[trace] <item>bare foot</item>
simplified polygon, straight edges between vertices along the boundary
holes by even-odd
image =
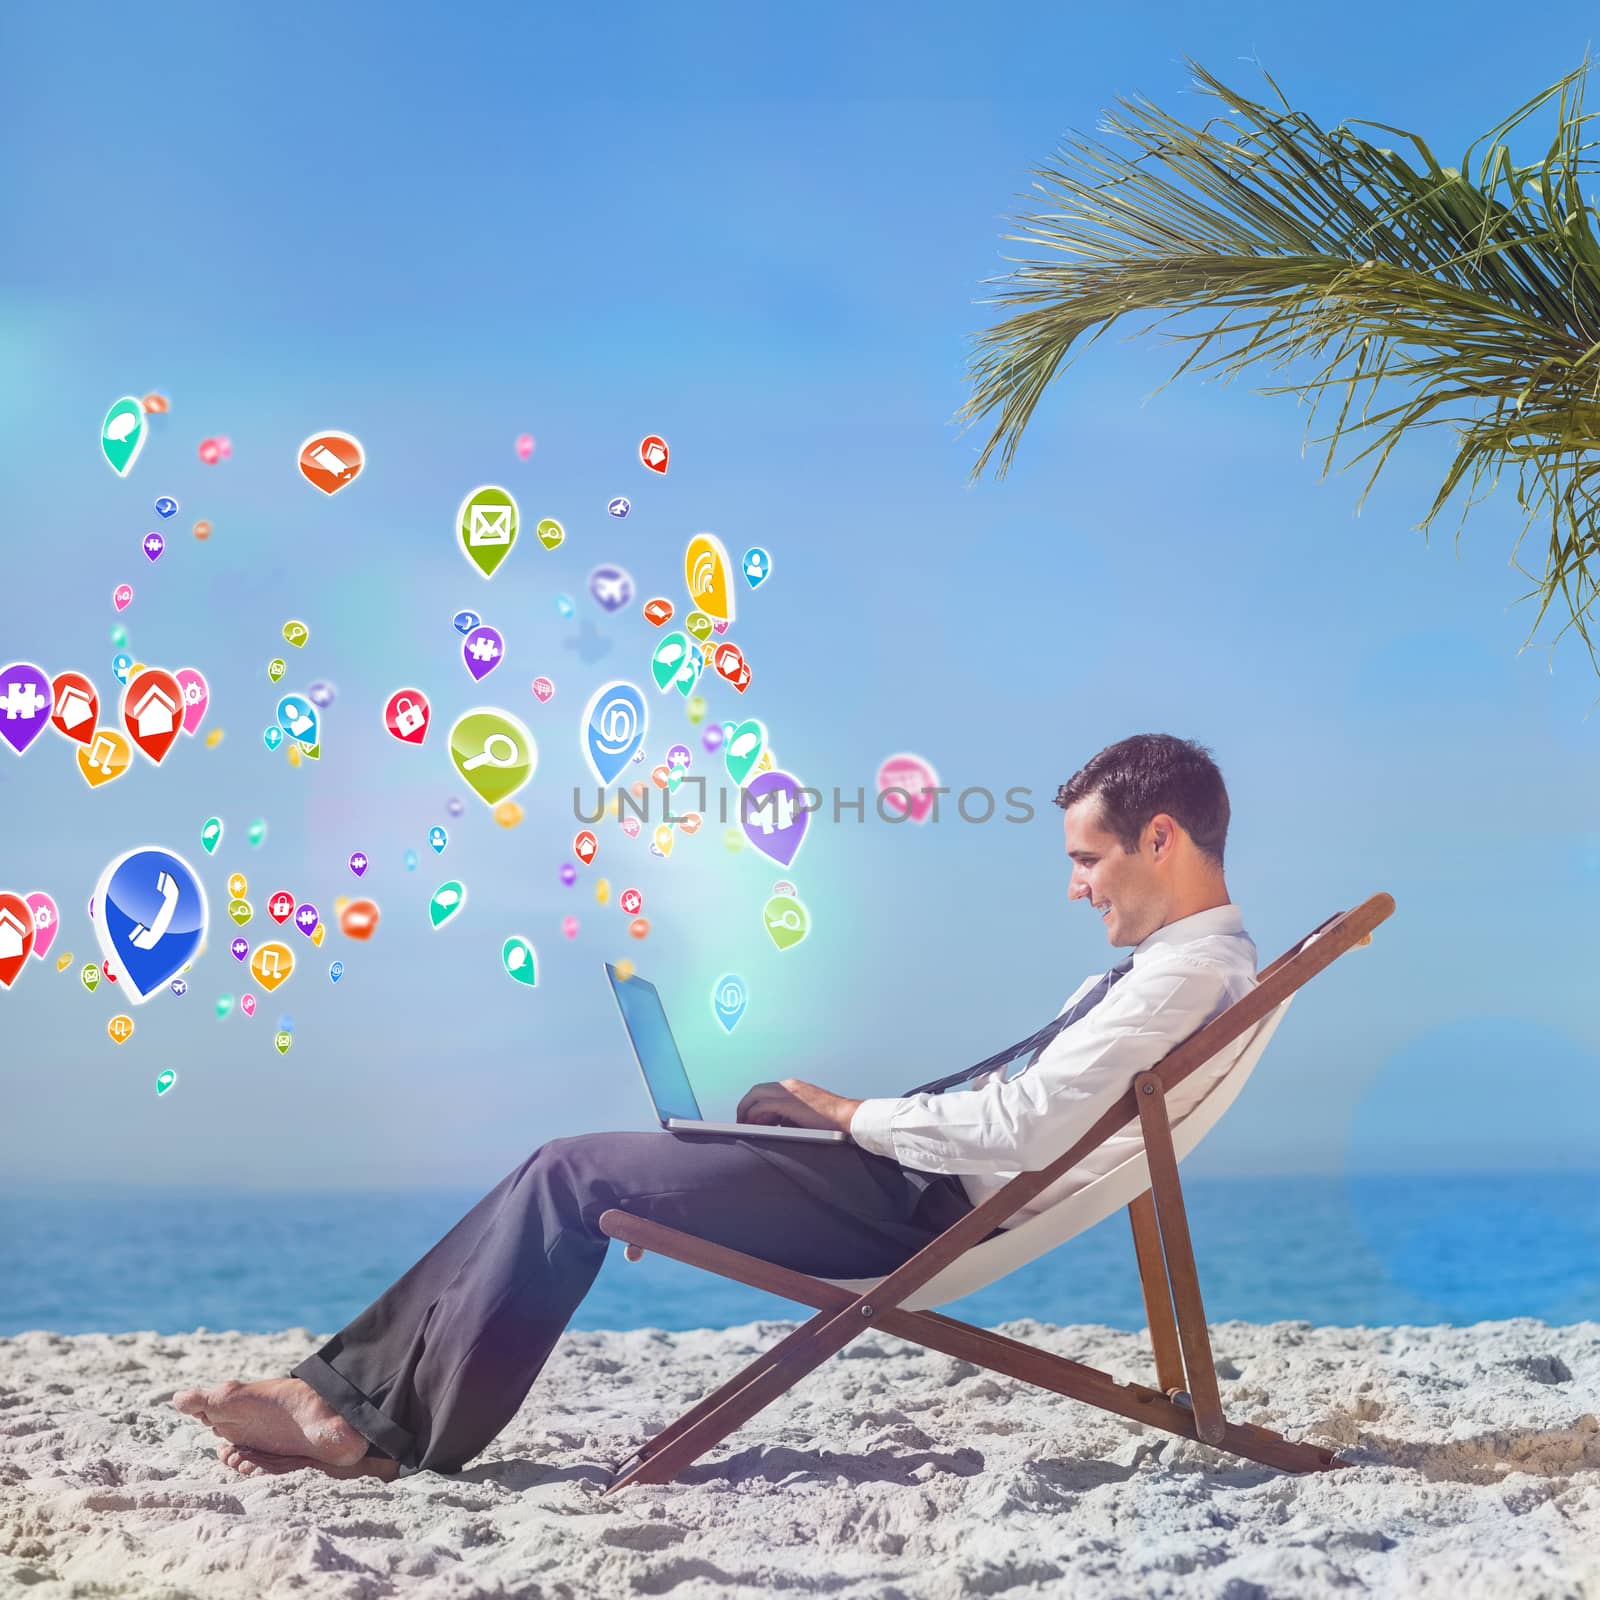
[[[319,1471],[331,1477],[345,1479],[371,1476],[385,1481],[394,1480],[398,1471],[398,1462],[386,1457],[368,1456],[352,1464],[338,1465],[315,1460],[306,1456],[284,1455],[249,1449],[224,1441],[217,1449],[218,1460],[244,1476],[275,1475],[309,1469]]]
[[[210,1387],[177,1391],[171,1402],[176,1409],[201,1421],[222,1439],[262,1454],[308,1458],[315,1465],[348,1466],[360,1461],[370,1447],[369,1442],[304,1381],[293,1378],[278,1378],[244,1383],[232,1380]]]

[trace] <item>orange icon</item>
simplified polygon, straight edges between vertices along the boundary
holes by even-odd
[[[131,1018],[123,1013],[113,1017],[108,1024],[108,1033],[112,1040],[119,1045],[125,1042],[134,1033],[134,1024]]]
[[[157,392],[152,392],[142,397],[141,404],[143,411],[147,414],[166,414],[169,410],[168,398]]]
[[[672,617],[674,610],[672,603],[667,599],[658,597],[647,601],[643,608],[643,614],[646,620],[655,626],[661,626]]]
[[[96,731],[90,743],[76,752],[78,764],[85,779],[93,789],[121,777],[131,763],[132,747],[127,737],[121,732],[109,729]]]
[[[641,463],[648,469],[663,475],[668,471],[669,449],[665,440],[661,436],[651,435],[646,437],[640,442],[639,453]]]
[[[324,493],[331,496],[355,480],[364,466],[364,452],[360,443],[351,434],[330,430],[308,438],[301,446],[298,455],[299,469],[308,482]]]
[[[250,968],[252,974],[262,988],[270,994],[291,976],[294,968],[294,955],[288,946],[278,941],[272,941],[257,947],[251,957]]]
[[[378,905],[369,899],[352,900],[338,914],[341,933],[348,938],[365,941],[370,938],[378,923],[380,914]]]
[[[213,532],[210,520],[200,519],[194,525],[193,531],[195,539],[203,541],[209,538]]]

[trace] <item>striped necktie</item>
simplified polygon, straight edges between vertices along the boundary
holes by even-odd
[[[939,1094],[970,1081],[990,1069],[1027,1054],[1028,1060],[1016,1076],[1026,1071],[1058,1033],[1075,1022],[1103,1000],[1113,986],[1132,969],[1133,959],[1131,955],[1102,976],[1093,988],[1060,1015],[1028,1037],[968,1068],[902,1092],[902,1097],[923,1093]]]

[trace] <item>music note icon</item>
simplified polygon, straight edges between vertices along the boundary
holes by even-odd
[[[294,969],[294,955],[290,948],[281,942],[274,941],[258,946],[251,959],[251,970],[258,984],[270,994],[291,976]]]
[[[88,744],[76,752],[80,770],[91,787],[98,787],[119,777],[126,771],[131,761],[132,749],[130,742],[123,734],[114,730],[96,730]]]

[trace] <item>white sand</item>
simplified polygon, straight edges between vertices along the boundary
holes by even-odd
[[[1459,1328],[1316,1329],[1305,1323],[1215,1324],[1212,1337],[1229,1415],[1347,1451],[1360,1465],[1345,1472],[1289,1477],[1011,1382],[883,1334],[865,1336],[669,1487],[638,1486],[601,1501],[609,1466],[792,1325],[766,1322],[722,1331],[568,1333],[511,1426],[463,1473],[342,1484],[312,1473],[242,1479],[214,1459],[215,1437],[165,1404],[176,1388],[220,1378],[278,1375],[320,1341],[301,1328],[274,1335],[27,1335],[0,1342],[0,1595],[345,1600],[409,1597],[823,1594],[837,1599],[975,1595],[1172,1596],[1248,1600],[1296,1596],[1600,1597],[1600,1322],[1558,1328],[1523,1319]],[[1145,1337],[1095,1326],[1053,1327],[1023,1321],[1004,1330],[1129,1379],[1154,1377]]]

